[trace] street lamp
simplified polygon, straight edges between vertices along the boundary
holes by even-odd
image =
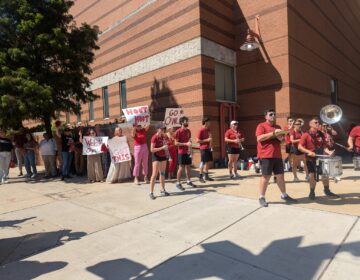
[[[255,31],[248,29],[246,38],[245,42],[241,45],[240,49],[244,51],[252,51],[259,48],[260,46],[261,38],[259,26],[259,16],[258,14],[255,18]],[[257,41],[254,39],[257,38]]]

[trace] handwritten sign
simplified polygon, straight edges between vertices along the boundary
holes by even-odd
[[[115,137],[111,139],[108,141],[108,145],[110,153],[111,161],[114,163],[118,163],[122,162],[129,161],[131,160],[131,156],[129,147],[125,136],[121,137]]]
[[[87,136],[83,137],[83,155],[93,155],[102,153],[102,144],[107,145],[108,139],[108,137],[92,137]]]
[[[181,126],[179,122],[179,120],[183,115],[184,117],[184,113],[182,108],[166,108],[164,123],[166,127],[174,127]]]
[[[142,106],[129,108],[123,109],[124,114],[128,123],[132,124],[137,125],[145,126],[150,124],[150,118],[149,109],[147,105],[146,106]]]

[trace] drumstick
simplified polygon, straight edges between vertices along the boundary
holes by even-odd
[[[336,142],[334,142],[335,144],[347,150],[347,147],[343,145]]]
[[[333,156],[327,155],[322,155],[316,154],[315,157],[321,157],[326,158],[330,158]]]

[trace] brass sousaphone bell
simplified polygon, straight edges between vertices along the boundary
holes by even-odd
[[[332,104],[322,107],[322,108],[320,111],[320,117],[323,122],[330,125],[334,124],[340,121],[343,113],[341,108],[339,106]]]

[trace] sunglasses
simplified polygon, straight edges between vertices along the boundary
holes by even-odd
[[[276,115],[276,113],[270,113],[267,115],[271,117]]]
[[[299,123],[295,123],[295,125],[302,125]]]
[[[315,124],[319,124],[319,122],[317,121],[315,122],[313,123]]]

